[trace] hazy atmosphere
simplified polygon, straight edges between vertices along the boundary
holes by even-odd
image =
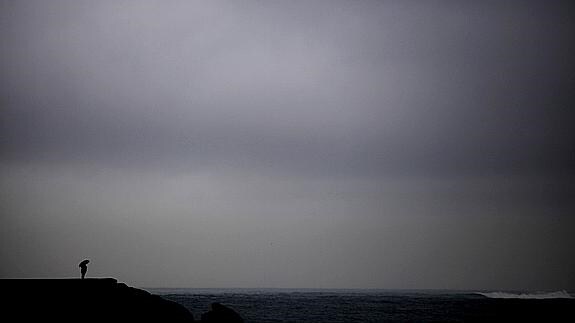
[[[137,287],[261,287],[575,290],[575,112],[575,61],[575,7],[567,1],[74,1],[0,1],[0,277],[79,277],[78,262],[89,257],[88,276],[115,277]]]

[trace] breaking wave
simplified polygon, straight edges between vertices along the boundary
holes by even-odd
[[[568,298],[570,299],[574,297],[568,293],[564,290],[561,291],[547,292],[521,293],[497,292],[480,292],[476,293],[489,298],[496,298],[517,299],[547,299],[564,298]]]

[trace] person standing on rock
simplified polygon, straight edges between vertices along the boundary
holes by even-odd
[[[87,265],[89,262],[89,260],[85,259],[87,260],[83,260],[79,265],[79,266],[81,269],[81,279],[84,279],[87,271]]]

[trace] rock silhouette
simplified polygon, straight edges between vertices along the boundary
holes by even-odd
[[[186,308],[176,303],[151,294],[146,291],[130,287],[112,278],[95,279],[87,278],[85,279],[0,279],[0,288],[2,292],[2,315],[12,321],[31,322],[117,322],[194,322],[193,316]]]
[[[211,303],[211,309],[209,312],[202,314],[201,318],[201,322],[210,323],[242,323],[244,322],[240,315],[233,310],[219,303]]]
[[[143,290],[131,287],[112,278],[87,278],[83,279],[0,279],[1,298],[0,303],[3,317],[10,318],[14,321],[31,322],[73,322],[77,323],[100,322],[194,322],[194,317],[186,308],[179,304]],[[244,323],[243,319],[233,310],[219,303],[212,303],[210,311],[201,316],[201,322],[218,323]]]

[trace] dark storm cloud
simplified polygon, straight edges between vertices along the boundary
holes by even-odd
[[[195,165],[237,162],[288,171],[346,173],[465,172],[573,172],[573,137],[572,133],[573,67],[572,17],[562,4],[479,4],[452,2],[433,4],[411,2],[263,3],[178,2],[168,5],[151,2],[141,5],[130,2],[60,3],[32,2],[5,4],[2,35],[5,45],[2,54],[2,149],[4,158],[22,160],[32,159],[83,160],[137,164],[159,163]]]

